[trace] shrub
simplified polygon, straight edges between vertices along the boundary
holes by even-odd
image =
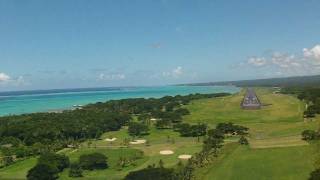
[[[191,112],[187,109],[185,108],[181,108],[176,110],[175,109],[175,113],[176,113],[182,116],[187,115],[191,114],[189,113]]]
[[[317,170],[312,171],[310,174],[309,180],[319,180],[320,178],[320,169],[315,169]]]
[[[45,164],[37,164],[37,165],[28,171],[27,178],[29,180],[54,180],[58,179],[58,174],[57,176],[58,170],[58,169],[52,166]]]
[[[205,124],[192,125],[185,123],[181,123],[183,124],[178,124],[174,126],[174,130],[179,132],[181,136],[186,137],[197,137],[206,135],[207,127],[207,125]]]
[[[149,167],[138,171],[130,172],[125,178],[125,180],[143,180],[141,179],[148,180],[177,180],[173,169],[161,168]]]
[[[304,130],[302,133],[302,139],[308,141],[314,140],[318,138],[319,136],[317,132],[312,130]]]
[[[12,156],[5,156],[5,158],[4,156],[2,160],[4,165],[4,166],[8,166],[12,164],[13,162],[14,164],[14,160]]]
[[[208,134],[207,138],[204,141],[203,150],[204,152],[208,152],[213,151],[216,156],[218,150],[219,149],[223,146],[224,136],[223,132],[219,131],[221,130],[214,129],[210,129],[207,134]]]
[[[217,129],[224,133],[225,134],[231,134],[244,135],[248,133],[248,128],[243,126],[237,125],[233,125],[235,124],[228,122],[230,123],[219,123],[216,128]]]
[[[108,158],[104,155],[100,153],[91,153],[93,154],[88,154],[82,155],[80,156],[79,161],[81,168],[87,170],[101,169],[105,169],[108,168],[107,159]]]
[[[18,147],[21,143],[21,141],[17,138],[11,136],[9,137],[5,137],[1,139],[0,144],[1,145],[10,144],[14,147]]]
[[[243,136],[241,136],[238,142],[240,143],[238,144],[244,145],[248,145],[249,143],[247,139]]]
[[[128,129],[128,133],[132,136],[140,136],[140,135],[148,133],[149,130],[147,125],[140,123],[134,122],[130,122],[129,125]]]
[[[68,157],[64,155],[57,154],[49,152],[50,153],[46,153],[42,154],[38,160],[38,164],[46,164],[53,167],[57,168],[59,172],[62,172],[64,168],[67,168],[69,166],[70,162]]]
[[[172,121],[168,119],[160,119],[162,120],[158,120],[155,125],[157,129],[162,129],[171,128],[172,124]]]
[[[314,111],[307,109],[309,110],[304,111],[304,117],[309,118],[313,118],[317,115],[316,114]]]
[[[74,163],[70,165],[69,176],[70,177],[80,177],[84,176],[82,174],[83,171],[79,163]]]

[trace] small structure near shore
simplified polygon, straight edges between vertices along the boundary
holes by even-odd
[[[243,109],[260,109],[261,107],[262,106],[260,101],[256,94],[252,88],[248,88],[246,93],[241,103],[242,110]]]

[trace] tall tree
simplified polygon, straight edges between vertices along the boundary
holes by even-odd
[[[28,171],[27,178],[29,180],[54,180],[58,179],[58,169],[52,166],[50,166],[46,164],[37,164],[37,165]]]
[[[147,125],[140,123],[134,122],[130,122],[129,125],[128,129],[128,133],[132,136],[140,136],[140,135],[148,133],[149,129]]]

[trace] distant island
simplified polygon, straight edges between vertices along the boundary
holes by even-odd
[[[315,87],[316,86],[320,86],[320,75],[316,75],[312,76],[298,76],[290,77],[272,78],[260,79],[248,80],[228,81],[214,82],[194,83],[180,84],[178,85],[199,86],[206,86],[210,85],[213,86],[224,85],[222,86],[228,85],[232,85],[242,87],[251,87],[256,86],[256,87],[260,86],[261,87],[282,87],[307,86],[311,86]]]

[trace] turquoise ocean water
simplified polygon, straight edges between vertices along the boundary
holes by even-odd
[[[153,97],[157,98],[169,95],[185,95],[193,93],[216,93],[223,92],[234,93],[239,91],[239,88],[232,86],[162,86],[158,87],[140,87],[118,88],[101,88],[79,89],[52,90],[34,91],[6,92],[0,93],[0,116],[15,114],[31,113],[36,112],[55,111],[65,109],[71,109],[75,105],[83,105],[91,103],[128,98],[134,98],[141,97],[146,98]]]

